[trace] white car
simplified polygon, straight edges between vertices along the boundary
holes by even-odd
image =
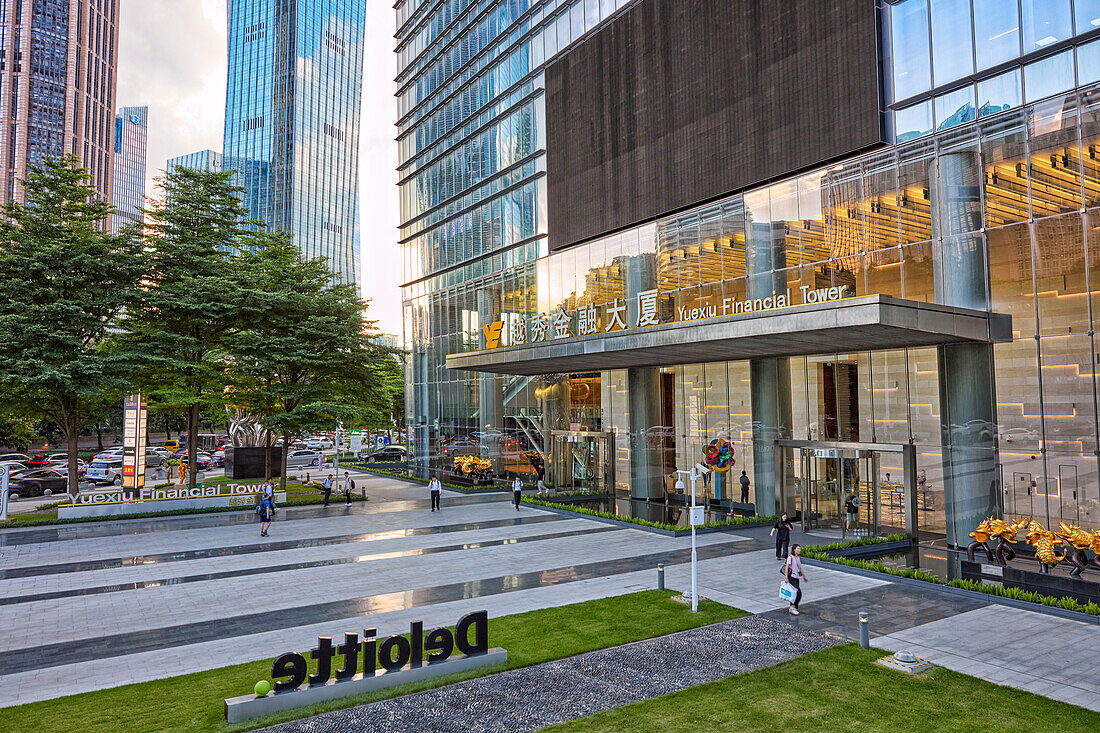
[[[319,466],[324,455],[317,450],[303,449],[293,450],[287,455],[286,464],[287,468],[296,468],[314,466]]]
[[[120,446],[107,449],[95,455],[92,460],[95,461],[111,460],[116,458],[121,459],[123,452],[123,448]]]
[[[85,475],[86,480],[94,484],[105,483],[117,485],[122,485],[122,480],[123,462],[120,454],[120,457],[103,459],[96,457],[89,466]]]

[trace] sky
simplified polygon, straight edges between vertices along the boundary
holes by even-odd
[[[167,159],[203,149],[222,150],[226,80],[226,0],[122,0],[119,35],[117,106],[148,106],[148,196],[154,191],[153,178],[162,174]],[[360,146],[360,194],[363,297],[372,300],[368,316],[377,319],[383,332],[401,335],[400,260],[397,246],[398,206],[396,183],[397,147],[394,141],[396,113],[393,3],[389,0],[367,0],[367,25]]]

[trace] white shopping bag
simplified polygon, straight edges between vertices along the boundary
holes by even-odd
[[[783,600],[789,603],[793,603],[797,595],[797,590],[793,585],[785,581],[780,584],[780,595]]]

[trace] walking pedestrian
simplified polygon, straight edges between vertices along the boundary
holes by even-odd
[[[747,504],[748,502],[750,481],[745,470],[742,470],[739,481],[741,490],[741,504]]]
[[[800,583],[806,581],[800,558],[801,549],[801,545],[795,544],[786,562],[785,573],[786,580],[796,589],[796,595],[794,600],[790,605],[788,610],[791,615],[799,615],[799,611],[798,607],[803,595],[800,587]]]
[[[344,476],[344,485],[343,489],[345,494],[346,502],[346,506],[351,506],[351,494],[355,487],[354,481],[346,470]]]
[[[850,491],[847,496],[845,501],[846,525],[846,530],[854,530],[858,527],[859,513],[859,509],[861,501],[857,493]]]
[[[513,498],[513,502],[517,511],[519,511],[520,503],[521,501],[523,484],[521,479],[518,475],[514,480],[512,486]]]
[[[441,506],[440,503],[442,486],[437,476],[433,475],[431,478],[429,485],[431,502],[431,511],[441,510]]]
[[[773,526],[770,535],[776,536],[776,558],[782,560],[788,556],[788,548],[790,537],[793,527],[788,517],[787,513],[784,512],[781,517]]]
[[[261,537],[267,537],[268,533],[273,517],[275,510],[274,503],[271,497],[265,492],[261,497],[260,501],[259,514],[261,522]]]
[[[323,506],[329,506],[330,496],[332,491],[333,479],[333,475],[329,474],[322,483],[324,494],[324,499]]]

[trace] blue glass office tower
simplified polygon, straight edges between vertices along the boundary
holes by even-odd
[[[135,221],[141,221],[143,217],[141,210],[145,205],[145,196],[147,169],[148,117],[148,106],[120,108],[115,119],[115,128],[113,186],[113,202],[116,212],[112,218],[112,229],[115,234],[123,227]]]
[[[253,218],[266,222],[272,228],[290,232],[297,246],[309,257],[326,259],[338,281],[357,283],[359,262],[358,225],[358,144],[366,0],[230,0],[228,4],[228,76],[223,169],[237,171],[237,183],[245,189],[244,198]]]
[[[208,149],[168,159],[165,171],[170,172],[177,168],[189,168],[195,170],[207,172],[221,172],[223,169],[222,154]]]
[[[806,529],[857,537],[903,531],[966,546],[976,521],[994,514],[1100,529],[1100,315],[1100,3],[1095,0],[826,0],[726,3],[709,0],[406,0],[397,4],[401,223],[408,415],[414,470],[452,477],[456,456],[492,457],[496,476],[596,495],[602,509],[670,523],[687,522],[674,472],[706,461],[715,473],[695,490],[716,519],[748,508],[765,515],[787,510]],[[751,480],[747,502],[738,501],[741,470]]]

